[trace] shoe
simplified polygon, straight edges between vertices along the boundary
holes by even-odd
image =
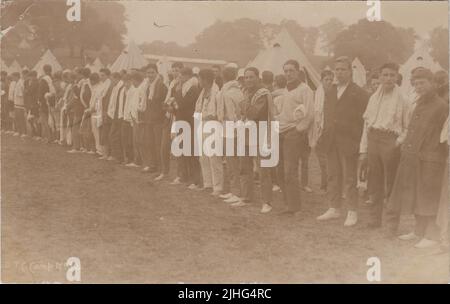
[[[87,154],[93,155],[97,153],[94,151],[89,151],[88,150]]]
[[[195,184],[192,184],[188,186],[188,189],[192,190],[196,190],[199,189],[199,186]]]
[[[435,246],[439,244],[437,241],[431,240],[424,238],[422,238],[418,243],[413,246],[416,248],[422,249],[434,247]]]
[[[150,167],[147,166],[143,168],[142,171],[143,172],[149,172],[150,171]]]
[[[333,219],[336,219],[340,217],[340,211],[335,208],[329,208],[325,213],[318,217],[317,216],[317,220],[321,221]]]
[[[265,203],[265,205],[264,203],[260,212],[264,214],[267,213],[268,213],[272,210],[272,206],[269,204]]]
[[[140,167],[138,165],[132,162],[133,163],[129,163],[124,166],[128,167]]]
[[[154,177],[154,181],[159,181],[163,179],[164,179],[165,175],[163,174],[158,175],[155,179]]]
[[[180,177],[177,177],[169,184],[173,185],[177,185],[181,184],[181,179]]]
[[[214,190],[211,194],[212,196],[219,197],[221,195],[222,191],[220,191]]]
[[[231,204],[232,207],[243,207],[248,205],[247,203],[241,200],[238,200],[240,201]]]
[[[225,194],[221,194],[220,193],[219,198],[224,199],[228,199],[232,197],[234,195],[231,193],[227,193]]]
[[[81,147],[83,148],[80,148],[80,152],[88,152],[85,148]]]
[[[416,239],[417,237],[414,232],[412,232],[410,233],[398,236],[398,239],[405,241],[410,241]]]
[[[101,156],[97,159],[102,160],[107,160],[108,157],[106,156]]]
[[[277,216],[290,217],[294,216],[297,213],[294,211],[289,210],[286,210],[282,211],[278,213],[277,212]]]
[[[108,161],[112,161],[116,160],[113,156],[109,156],[107,159]]]
[[[224,200],[225,203],[235,203],[240,201],[242,200],[238,197],[234,195],[233,195],[229,198]]]
[[[80,150],[72,149],[66,152],[69,153],[80,153],[81,151]]]
[[[14,136],[16,137],[20,135],[20,133],[16,132],[14,132],[13,135]]]
[[[208,192],[212,190],[212,187],[199,187],[195,190],[202,191]]]
[[[281,190],[281,188],[277,185],[273,185],[272,190],[274,192],[282,191]]]
[[[304,185],[303,190],[308,193],[312,193],[313,191],[309,186],[305,186]]]
[[[23,134],[19,137],[23,138],[27,138],[28,136],[25,134]]]
[[[355,211],[348,211],[346,221],[345,219],[344,226],[347,227],[354,226],[357,222],[358,221],[357,212]]]

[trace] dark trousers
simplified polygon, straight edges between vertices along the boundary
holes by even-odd
[[[242,201],[252,201],[254,198],[254,160],[256,160],[256,165],[258,169],[260,185],[261,202],[263,203],[272,204],[272,188],[271,169],[273,168],[267,167],[261,167],[261,157],[241,156],[236,158],[238,158],[240,166],[241,197]]]
[[[181,181],[190,184],[201,185],[201,176],[200,172],[201,172],[199,160],[198,156],[180,156],[177,160],[178,165],[178,169],[181,179]]]
[[[343,153],[335,143],[330,148],[328,156],[329,174],[329,188],[328,197],[332,208],[341,208],[343,200],[342,196],[346,191],[346,198],[348,205],[348,209],[352,211],[356,211],[358,203],[357,178],[357,166],[359,155],[357,154],[348,155]]]
[[[11,110],[10,104],[12,103],[6,98],[2,97],[1,102],[1,126],[3,130],[10,131],[12,130],[12,120],[9,114]]]
[[[318,161],[320,169],[321,179],[321,184],[320,188],[324,190],[326,190],[328,186],[328,162],[326,153],[321,152],[316,150],[316,154]]]
[[[124,161],[123,160],[122,140],[121,135],[122,124],[123,124],[122,120],[121,120],[117,118],[111,120],[111,126],[109,136],[110,152],[111,156],[118,160],[120,162]]]
[[[54,140],[54,136],[53,132],[50,127],[48,122],[49,118],[49,115],[47,111],[40,110],[39,113],[39,121],[41,128],[41,136],[46,139],[50,142]]]
[[[300,156],[301,162],[301,183],[302,187],[304,187],[308,186],[309,182],[309,160],[311,152],[311,148],[309,147],[309,143],[307,143],[302,152]]]
[[[26,134],[26,119],[25,108],[16,106],[14,109],[14,117],[16,132],[17,132],[22,135]]]
[[[201,180],[201,172],[199,160],[199,156],[187,156],[183,155],[177,158],[177,166],[178,176],[182,179],[180,180],[189,184],[201,185],[202,181]],[[190,126],[190,138],[191,142],[190,144],[191,148],[190,155],[194,155],[194,131],[193,122],[189,122]],[[178,134],[182,136],[182,132],[185,130],[180,130]]]
[[[80,130],[81,120],[82,122],[83,113],[82,111],[77,109],[73,113],[73,122],[71,127],[72,139],[72,148],[76,150],[78,150],[82,147],[84,147],[82,138]]]
[[[299,211],[301,207],[301,200],[299,188],[299,176],[298,172],[299,166],[299,162],[309,147],[308,148],[307,134],[304,132],[298,132],[295,128],[280,135],[280,158],[278,168],[278,180],[283,193],[284,198],[288,211],[295,212]]]
[[[123,151],[123,157],[125,162],[128,163],[134,162],[134,157],[133,136],[133,129],[130,122],[123,120],[122,119],[121,130],[121,139]]]
[[[150,138],[151,140],[150,131],[150,127],[148,123],[137,123],[135,127],[135,142],[136,146],[137,158],[142,160],[143,167],[149,167],[151,164],[151,147]]]
[[[80,127],[80,129],[81,139],[83,143],[83,147],[88,151],[96,151],[96,147],[95,140],[92,130],[92,121],[89,115],[83,115],[82,120]]]
[[[100,145],[104,147],[104,156],[109,156],[110,154],[110,147],[109,138],[112,120],[111,119],[108,115],[104,114],[104,117],[103,122],[100,129]]]
[[[31,114],[33,116],[29,118],[28,117],[27,115],[27,122],[29,126],[30,134],[32,137],[39,136],[40,136],[40,132],[38,120],[38,114],[39,116],[38,108],[36,107],[31,107],[31,108],[26,111],[26,112]]]
[[[171,145],[171,130],[170,119],[166,119],[163,123],[161,133],[161,137],[160,158],[160,172],[163,174],[168,174],[170,169],[170,165]]]
[[[240,167],[240,157],[236,156],[226,156],[225,159],[226,164],[224,172],[226,172],[226,179],[228,183],[229,191],[230,192],[234,195],[238,197],[241,197],[241,190]]]
[[[155,123],[149,123],[148,125],[149,139],[148,137],[149,142],[150,156],[149,166],[161,172],[161,165],[162,159],[161,154],[162,142],[163,122],[157,122]]]
[[[371,129],[368,134],[368,157],[369,177],[370,183],[369,192],[372,202],[370,215],[372,224],[381,224],[382,220],[383,207],[384,199],[388,197],[392,189],[394,182],[400,158],[400,150],[396,143],[397,136],[395,134]]]

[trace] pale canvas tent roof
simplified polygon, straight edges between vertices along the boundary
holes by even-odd
[[[141,51],[133,41],[131,41],[118,57],[115,62],[111,65],[110,70],[113,72],[118,72],[122,70],[138,69],[143,67],[148,64],[147,60],[144,57],[141,52]]]
[[[305,68],[308,73],[308,75],[316,87],[320,84],[320,75],[314,68],[304,53],[284,27],[271,43],[271,47],[261,50],[253,60],[248,63],[248,67],[252,66],[257,68],[262,72],[267,70],[272,72],[276,75],[283,74],[283,64],[290,59],[294,59],[298,61],[301,66]]]
[[[43,70],[43,66],[47,64],[49,64],[52,68],[52,73],[63,70],[62,69],[62,67],[59,63],[56,58],[50,50],[47,50],[38,62],[33,69],[34,70],[38,73],[38,76],[42,76],[44,74]]]
[[[357,84],[358,86],[363,87],[366,85],[366,70],[365,68],[359,59],[357,57],[353,60],[352,64],[353,80],[353,82]]]
[[[428,44],[424,42],[422,42],[419,47],[401,67],[400,66],[399,72],[403,77],[401,89],[407,96],[411,96],[413,94],[414,90],[410,82],[412,70],[418,67],[422,67],[430,69],[433,73],[443,69],[440,64],[435,61],[430,54],[430,48]]]
[[[98,57],[97,57],[92,64],[87,64],[85,67],[90,69],[91,73],[92,72],[98,73],[104,66]]]
[[[23,40],[19,43],[18,47],[21,49],[30,49],[31,47],[29,43],[28,43],[26,39],[21,39]]]
[[[9,75],[10,74],[15,72],[19,72],[19,74],[22,70],[22,69],[19,63],[15,60],[14,60],[9,67],[7,71]]]

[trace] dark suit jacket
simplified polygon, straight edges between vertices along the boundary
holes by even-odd
[[[322,133],[317,146],[322,152],[328,153],[330,149],[333,145],[337,145],[338,149],[346,155],[358,155],[363,126],[364,122],[362,117],[366,109],[369,97],[367,92],[351,81],[341,96],[341,98],[337,99],[337,86],[335,85],[325,94],[324,109],[324,125]]]
[[[149,111],[148,121],[152,123],[162,123],[165,118],[165,111],[163,107],[164,103],[168,90],[161,78],[159,78],[155,86],[155,90],[154,95],[152,100],[147,100],[148,104],[147,103],[147,108]]]
[[[178,109],[175,112],[176,120],[183,120],[188,122],[192,125],[194,121],[193,115],[195,111],[195,105],[200,93],[200,88],[194,84],[188,91],[184,97],[181,90],[175,91],[175,99],[178,105]]]

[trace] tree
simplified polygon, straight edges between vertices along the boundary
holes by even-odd
[[[196,54],[200,57],[207,58],[220,58],[229,61],[236,61],[242,64],[247,63],[257,50],[263,47],[260,34],[263,25],[258,21],[250,19],[244,18],[232,22],[218,21],[204,30],[195,38],[195,42],[187,47],[192,50],[196,50]]]
[[[388,61],[392,61],[401,64],[412,54],[414,47],[415,33],[413,29],[406,29],[395,27],[391,24],[385,21],[371,22],[365,19],[361,20],[342,31],[337,35],[334,45],[334,52],[335,56],[340,56],[345,55],[353,58],[358,57],[367,69],[372,69],[377,68],[384,63]]]
[[[439,27],[432,29],[430,36],[431,51],[431,55],[443,68],[448,70],[449,66],[449,60],[448,55],[449,47],[449,32],[448,28]]]
[[[322,48],[323,51],[327,52],[330,57],[334,49],[334,44],[336,40],[337,35],[345,28],[345,26],[343,22],[336,18],[331,18],[326,22],[319,27],[320,32],[321,40],[325,42],[323,47]]]
[[[73,57],[75,49],[79,48],[79,55],[82,59],[86,49],[99,49],[101,45],[105,44],[112,48],[123,48],[122,35],[126,33],[125,20],[125,10],[123,6],[115,2],[101,3],[98,1],[93,2],[83,1],[81,4],[81,21],[77,22],[69,22],[66,18],[66,13],[68,8],[65,1],[39,0],[41,1],[24,0],[20,1],[15,1],[2,10],[2,28],[11,25],[19,23],[27,23],[32,29],[37,41],[42,47],[50,49],[60,47],[68,47]],[[7,17],[4,22],[3,15]],[[27,13],[23,15],[25,9]]]

